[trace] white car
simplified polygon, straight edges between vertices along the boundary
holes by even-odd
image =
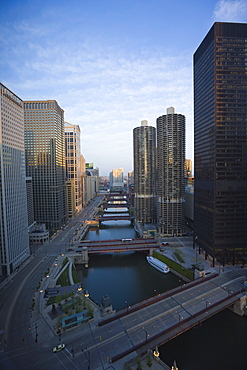
[[[59,345],[53,348],[52,351],[53,353],[58,352],[65,348],[65,344],[59,344]]]

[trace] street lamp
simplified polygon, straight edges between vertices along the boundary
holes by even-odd
[[[155,357],[159,357],[159,353],[157,345],[153,353],[153,354]]]
[[[147,343],[148,335],[148,334],[144,327],[143,328],[144,332],[145,330],[146,337],[146,341]]]
[[[178,370],[178,368],[176,364],[176,363],[175,359],[172,367],[172,370]]]
[[[83,348],[82,351],[85,355],[85,356],[88,361],[88,370],[90,370],[90,354],[89,349],[88,351],[86,347],[85,350],[86,351],[88,352],[84,352]]]

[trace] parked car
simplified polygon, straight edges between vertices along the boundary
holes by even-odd
[[[162,242],[162,246],[163,245],[169,246],[169,243],[167,242]]]
[[[53,348],[52,351],[53,353],[58,352],[65,348],[65,344],[59,344],[59,345]]]

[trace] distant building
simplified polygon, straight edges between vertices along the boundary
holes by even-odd
[[[47,101],[24,101],[24,108],[25,147],[26,161],[26,173],[28,177],[32,177],[33,189],[34,213],[34,219],[39,223],[45,223],[47,228],[52,232],[57,230],[64,225],[67,220],[66,193],[65,171],[64,130],[64,112],[59,106],[55,100]]]
[[[147,121],[143,120],[140,126],[133,129],[133,149],[134,177],[135,201],[136,221],[142,224],[147,223],[156,223],[156,131],[155,127],[149,126]]]
[[[76,216],[74,215],[82,210],[82,189],[81,182],[80,149],[80,127],[77,125],[73,125],[65,121],[65,159],[66,167],[67,189],[67,205],[68,215],[70,218]]]
[[[109,176],[110,180],[110,188],[113,189],[122,190],[124,186],[124,172],[123,168],[119,168],[121,169],[114,169],[110,172]]]
[[[195,176],[195,193],[194,234],[196,238],[196,242],[205,252],[213,257],[213,261],[217,260],[224,264],[228,262],[234,263],[237,261],[243,263],[247,256],[247,120],[247,88],[246,55],[247,24],[229,23],[222,23],[216,22],[212,27],[194,54],[194,86]]]
[[[27,197],[26,188],[25,160],[24,139],[24,120],[23,103],[21,99],[6,87],[0,83],[0,132],[1,136],[0,147],[0,165],[1,169],[0,174],[0,236],[0,274],[5,276],[10,274],[25,260],[29,257],[30,253],[29,248],[28,225]]]
[[[135,184],[134,183],[134,171],[129,171],[127,174],[128,178],[127,179],[127,188],[131,185]]]
[[[185,177],[191,177],[192,175],[192,161],[189,159],[185,159]]]
[[[157,119],[157,222],[160,233],[167,236],[180,235],[184,234],[185,212],[185,202],[184,198],[185,190],[185,116],[181,114],[176,114],[174,108],[171,107],[167,109],[167,114],[162,116]]]
[[[83,181],[84,183],[84,198],[85,204],[86,204],[98,194],[99,190],[99,184],[100,180],[99,173],[99,169],[97,168],[92,168],[93,164],[91,162],[91,164],[87,166],[86,164],[85,168],[85,172]]]

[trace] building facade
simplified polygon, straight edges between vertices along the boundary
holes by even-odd
[[[167,236],[180,235],[184,234],[185,214],[185,203],[184,199],[185,189],[185,116],[181,114],[176,114],[174,108],[171,107],[167,109],[167,114],[162,116],[157,119],[157,223],[160,233]]]
[[[65,168],[64,124],[64,112],[59,106],[55,100],[47,101],[24,101],[24,108],[25,147],[26,161],[26,172],[27,176],[32,177],[33,190],[34,218],[37,223],[45,223],[50,232],[54,232],[64,225],[67,220],[66,193]]]
[[[0,211],[1,215],[0,220],[0,231],[1,235],[0,240],[0,274],[5,276],[11,274],[30,254],[29,248],[28,225],[27,199],[26,186],[25,163],[24,136],[24,119],[23,104],[22,100],[1,83],[0,86]]]
[[[224,264],[228,262],[234,263],[237,261],[242,262],[247,255],[247,118],[247,76],[246,69],[247,47],[247,24],[225,23],[216,22],[211,28],[194,55],[194,87],[195,175],[194,192],[195,200],[194,225],[196,242],[205,252]]]
[[[80,127],[77,125],[73,125],[65,121],[65,159],[66,167],[67,189],[67,201],[68,217],[74,217],[76,213],[80,212],[82,209],[82,187],[81,182],[80,149]]]
[[[136,221],[143,224],[146,223],[156,223],[156,131],[155,127],[148,126],[148,122],[145,120],[141,122],[141,126],[133,129],[133,154],[134,172],[135,200]]]
[[[119,168],[121,169],[114,169],[110,172],[109,176],[110,180],[110,188],[118,190],[122,190],[124,186],[124,172],[123,168]]]

